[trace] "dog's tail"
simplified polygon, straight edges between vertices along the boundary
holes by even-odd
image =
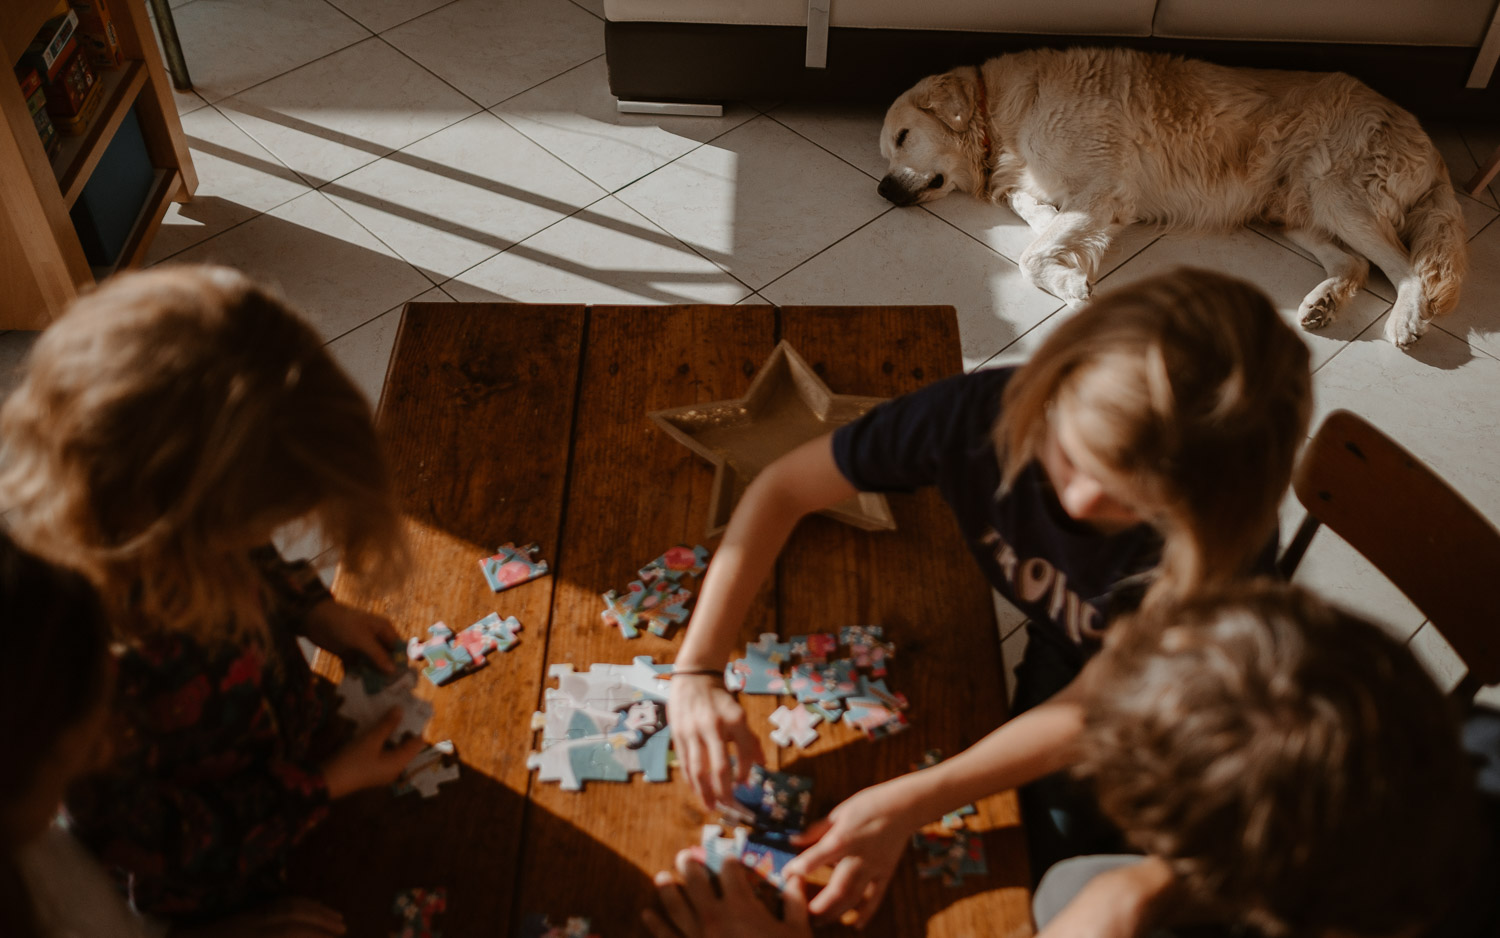
[[[1402,238],[1408,245],[1412,262],[1422,284],[1422,318],[1427,319],[1450,311],[1458,304],[1461,282],[1468,268],[1467,236],[1464,222],[1455,194],[1444,168],[1434,183],[1407,212]]]

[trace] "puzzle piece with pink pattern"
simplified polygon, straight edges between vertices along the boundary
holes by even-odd
[[[879,626],[847,626],[840,629],[839,642],[848,647],[852,659],[857,667],[868,670],[872,676],[878,678],[883,677],[887,674],[886,663],[888,658],[894,656],[894,645],[883,640],[883,629]]]
[[[689,615],[687,604],[691,598],[691,590],[677,586],[671,579],[659,578],[648,582],[632,581],[623,594],[611,590],[601,595],[607,608],[600,614],[605,623],[619,628],[623,637],[629,640],[638,637],[642,625],[658,637],[665,637],[671,626],[685,621]]]
[[[478,561],[484,576],[492,591],[499,592],[539,577],[550,571],[546,560],[535,560],[540,547],[534,543],[518,548],[511,542],[498,547],[497,553]]]

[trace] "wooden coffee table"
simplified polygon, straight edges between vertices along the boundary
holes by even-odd
[[[637,654],[671,662],[681,637],[626,640],[600,620],[602,590],[625,587],[642,564],[675,543],[702,543],[713,470],[646,420],[647,411],[741,396],[779,339],[788,339],[836,393],[892,396],[961,370],[957,323],[951,307],[774,308],[767,306],[592,307],[485,304],[409,304],[404,314],[379,413],[414,553],[413,575],[404,584],[362,582],[341,573],[334,587],[340,598],[389,615],[403,634],[416,636],[437,620],[459,629],[493,610],[525,624],[518,647],[442,689],[420,682],[437,709],[426,738],[456,741],[463,775],[431,800],[371,790],[342,801],[301,851],[292,887],[343,910],[353,936],[385,936],[395,927],[392,899],[402,888],[446,886],[449,909],[437,922],[449,938],[513,934],[528,913],[589,916],[603,938],[642,934],[639,912],[656,900],[650,878],[683,847],[697,843],[706,817],[683,782],[592,782],[575,794],[535,780],[526,763],[549,664],[629,661]],[[939,495],[931,491],[891,498],[899,531],[870,534],[818,516],[802,522],[747,617],[741,639],[826,631],[850,624],[882,624],[897,647],[888,683],[911,700],[909,731],[874,743],[840,723],[806,751],[767,749],[771,767],[813,776],[818,816],[863,787],[906,771],[929,748],[955,754],[998,725],[1006,716],[1000,649],[989,592]],[[990,873],[953,888],[919,877],[905,860],[868,935],[1029,936],[1029,878],[1014,792],[985,799],[969,826],[983,831]],[[489,592],[477,561],[505,541],[539,542],[553,574],[499,594]],[[768,732],[767,714],[788,698],[744,697],[753,724]],[[339,663],[324,656],[317,668],[337,679]]]

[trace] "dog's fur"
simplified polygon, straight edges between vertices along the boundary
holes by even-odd
[[[1221,229],[1258,220],[1279,226],[1321,262],[1329,276],[1304,299],[1298,315],[1306,328],[1321,328],[1363,286],[1373,261],[1399,289],[1385,335],[1403,349],[1421,337],[1430,319],[1454,308],[1467,264],[1465,228],[1444,162],[1413,116],[1347,75],[1228,68],[1171,56],[1118,49],[1029,50],[929,77],[898,98],[887,113],[879,144],[890,168],[878,191],[899,206],[928,201],[958,190],[1008,205],[1038,232],[1019,262],[1031,282],[1076,306],[1087,299],[1102,256],[1119,227],[1139,220],[1179,229]]]

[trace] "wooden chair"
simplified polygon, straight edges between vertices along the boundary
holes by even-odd
[[[1326,417],[1300,461],[1294,476],[1294,491],[1308,513],[1280,561],[1281,572],[1289,579],[1321,523],[1326,525],[1367,558],[1417,606],[1457,653],[1469,670],[1452,695],[1467,702],[1483,686],[1500,683],[1500,531],[1428,467],[1353,412],[1339,410]]]

